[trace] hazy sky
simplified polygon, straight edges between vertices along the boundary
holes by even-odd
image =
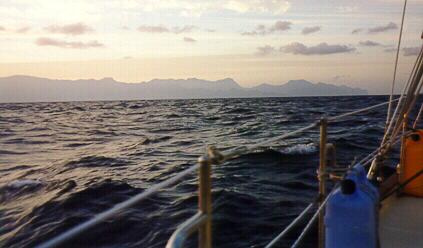
[[[387,92],[392,78],[393,64],[398,36],[403,0],[397,0],[198,0],[75,0],[69,1],[49,0],[0,0],[0,76],[19,74],[66,79],[112,77],[119,81],[137,82],[160,78],[180,78],[197,77],[211,80],[231,77],[244,86],[252,86],[262,83],[282,83],[292,79],[304,79],[312,81],[321,81],[365,88],[374,93]],[[403,47],[400,58],[399,85],[406,79],[422,43],[420,36],[423,26],[423,0],[409,0],[404,32]]]

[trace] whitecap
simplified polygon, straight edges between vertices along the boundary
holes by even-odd
[[[314,153],[317,151],[317,147],[316,145],[312,143],[307,143],[309,144],[300,144],[289,146],[281,150],[281,153],[286,154],[292,155],[299,154],[299,155],[310,154]]]
[[[37,186],[42,184],[42,182],[38,180],[28,179],[24,179],[20,180],[15,180],[7,184],[7,187],[10,188],[21,188],[27,186]]]

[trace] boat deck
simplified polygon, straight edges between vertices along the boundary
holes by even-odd
[[[395,248],[399,247],[406,248],[423,247],[423,198],[419,198],[410,196],[404,196],[398,197],[394,195],[384,201],[380,212],[379,231],[381,248]]]

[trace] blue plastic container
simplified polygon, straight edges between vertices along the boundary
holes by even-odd
[[[326,207],[325,220],[326,231],[325,248],[373,248],[377,247],[377,206],[379,197],[376,189],[371,183],[367,184],[367,179],[363,181],[359,174],[355,172],[348,175],[346,179],[343,181],[342,186],[335,190],[328,200]]]
[[[348,172],[346,178],[355,181],[363,191],[365,191],[374,199],[376,208],[378,207],[380,195],[379,197],[379,191],[367,178],[367,174],[365,169],[361,164],[357,164]]]

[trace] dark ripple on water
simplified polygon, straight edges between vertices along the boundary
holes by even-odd
[[[206,143],[226,148],[247,144],[304,126],[324,115],[333,115],[384,101],[386,97],[353,97],[278,98],[140,101],[50,103],[22,104],[0,104],[0,201],[2,205],[0,212],[0,243],[8,247],[32,247],[95,215],[190,166],[204,150]],[[318,161],[318,131],[314,130],[215,167],[213,173],[214,241],[215,247],[263,247],[293,219],[315,195],[317,187],[315,172]],[[183,180],[180,184],[163,191],[73,241],[68,247],[163,247],[176,226],[196,212],[197,202],[197,180],[193,177]],[[329,141],[337,144],[338,164],[349,164],[355,156],[367,154],[376,147],[383,131],[384,111],[380,110],[334,122],[330,128]],[[292,232],[280,247],[288,247],[300,231],[301,226]],[[314,247],[315,236],[312,232],[305,241],[304,246]],[[196,242],[194,237],[187,245],[194,248]]]

